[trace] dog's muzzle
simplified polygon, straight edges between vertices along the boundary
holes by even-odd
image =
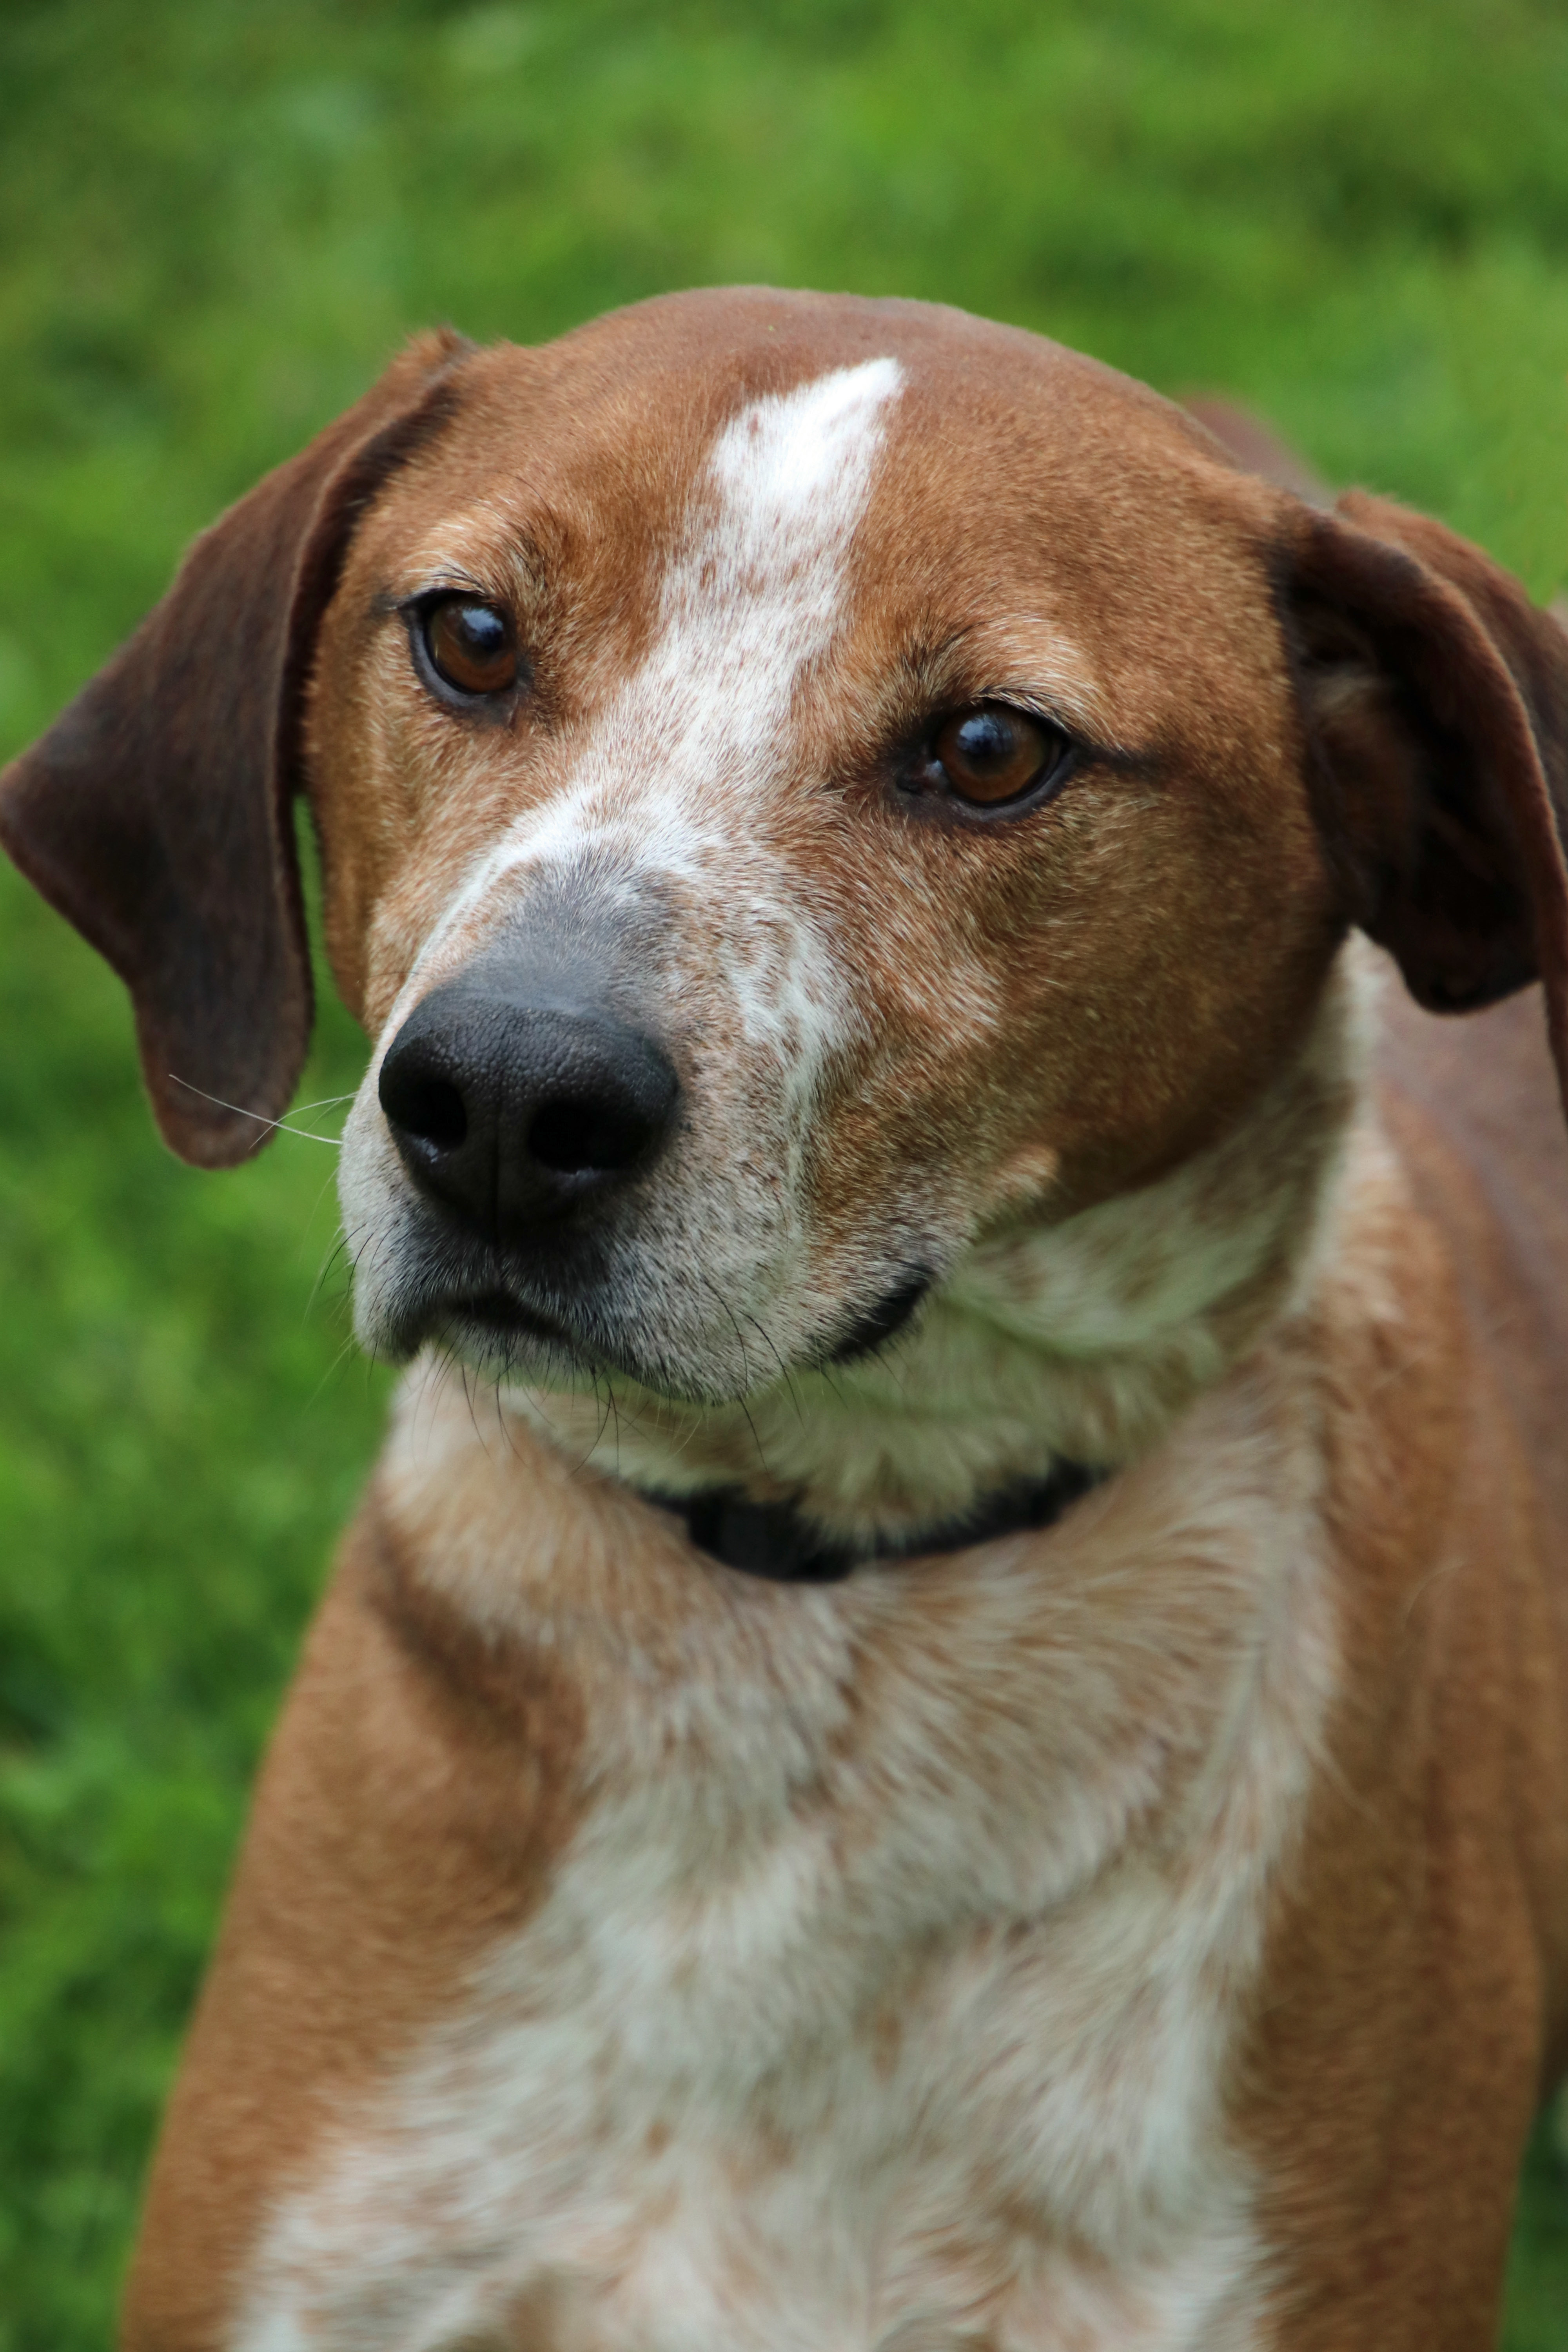
[[[605,1202],[650,1165],[671,1133],[679,1097],[677,1073],[658,1045],[605,1007],[520,974],[510,982],[500,973],[474,972],[436,989],[411,1013],[384,1056],[379,1077],[379,1100],[403,1163],[418,1190],[467,1234],[500,1246],[528,1246]]]

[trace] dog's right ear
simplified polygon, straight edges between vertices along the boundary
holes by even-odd
[[[1384,499],[1352,490],[1335,502],[1310,467],[1245,410],[1206,398],[1186,404],[1235,464],[1290,493],[1271,566],[1305,726],[1314,813],[1347,916],[1393,953],[1415,1000],[1435,1012],[1461,1012],[1488,1004],[1540,978],[1564,1112],[1568,1101],[1568,614],[1536,610],[1519,583],[1481,551],[1439,523]]]
[[[384,482],[445,424],[456,399],[454,377],[473,347],[448,330],[417,338],[354,405],[196,540],[165,598],[41,739],[0,774],[0,840],[32,883],[104,956],[132,992],[146,1087],[164,1139],[195,1165],[233,1165],[264,1143],[291,1097],[307,1048],[311,1012],[310,968],[289,803],[299,786],[300,709],[319,621],[334,588],[355,521]]]
[[[1350,918],[1393,953],[1416,1002],[1440,1013],[1482,1007],[1540,978],[1563,1107],[1568,1109],[1568,637],[1489,556],[1441,524],[1365,492],[1347,492],[1330,512],[1294,508],[1278,584],[1308,739],[1309,775],[1321,832]]]

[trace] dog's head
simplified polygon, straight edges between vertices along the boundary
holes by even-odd
[[[1442,529],[1365,497],[1323,512],[1239,469],[1187,415],[1107,370],[1033,337],[923,306],[743,291],[675,297],[608,318],[541,351],[416,342],[363,402],[198,541],[163,604],[3,783],[0,826],[14,856],[128,981],[155,1110],[174,1149],[209,1165],[244,1157],[285,1108],[304,1052],[310,992],[287,802],[308,792],[323,855],[328,946],[340,987],[377,1043],[342,1153],[363,1335],[393,1354],[434,1337],[548,1381],[619,1371],[666,1397],[731,1400],[885,1339],[981,1237],[1063,1221],[1168,1177],[1226,1133],[1303,1043],[1348,925],[1386,943],[1426,1004],[1479,1006],[1544,972],[1559,1065],[1568,1045],[1568,898],[1552,805],[1568,789],[1568,644],[1496,567]]]

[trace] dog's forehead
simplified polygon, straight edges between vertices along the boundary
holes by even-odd
[[[439,548],[447,519],[469,517],[478,532],[510,530],[542,540],[557,559],[621,584],[655,571],[718,501],[748,521],[759,561],[772,538],[855,537],[855,572],[874,575],[884,596],[927,604],[1058,577],[1079,589],[1092,568],[1196,575],[1205,562],[1224,564],[1235,535],[1230,511],[1249,491],[1180,409],[1110,369],[1039,337],[926,304],[731,290],[660,299],[607,317],[537,350],[500,344],[476,355],[462,371],[455,425],[394,505]]]

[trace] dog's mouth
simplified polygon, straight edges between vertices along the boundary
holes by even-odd
[[[552,1379],[621,1375],[672,1402],[713,1404],[729,1401],[727,1391],[685,1381],[673,1381],[647,1360],[664,1351],[639,1345],[639,1334],[595,1328],[602,1319],[589,1311],[578,1317],[556,1303],[542,1307],[505,1280],[481,1275],[479,1281],[437,1283],[409,1302],[396,1337],[396,1352],[405,1359],[431,1342],[467,1360],[490,1377],[521,1377],[548,1384]],[[837,1330],[798,1360],[804,1366],[832,1370],[874,1355],[902,1331],[930,1293],[934,1276],[924,1267],[910,1270],[865,1308],[852,1311]]]
[[[468,1364],[486,1380],[546,1390],[619,1378],[672,1403],[710,1405],[725,1401],[719,1393],[703,1393],[695,1383],[671,1379],[639,1344],[642,1334],[620,1329],[611,1318],[595,1311],[591,1293],[582,1299],[580,1313],[553,1301],[546,1307],[511,1288],[503,1278],[434,1286],[406,1303],[388,1350],[405,1361],[428,1344]]]
[[[453,1299],[444,1310],[452,1320],[473,1324],[503,1339],[536,1338],[560,1344],[571,1344],[571,1336],[562,1323],[497,1288]]]
[[[590,1349],[563,1318],[545,1311],[498,1286],[429,1297],[401,1336],[407,1353],[433,1339],[460,1353],[505,1363],[541,1353],[589,1365],[600,1360],[600,1350]]]

